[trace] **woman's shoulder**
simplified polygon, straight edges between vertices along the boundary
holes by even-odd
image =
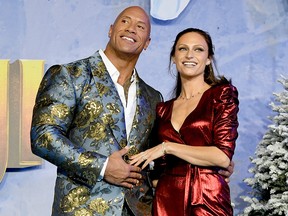
[[[220,95],[233,94],[237,94],[238,96],[238,91],[236,87],[234,85],[230,84],[223,84],[219,85],[211,87],[211,91],[215,93],[220,96]]]
[[[172,104],[175,99],[170,99],[170,100],[159,102],[157,105],[157,107],[160,107],[158,108],[168,106]]]
[[[168,110],[171,105],[173,105],[173,103],[174,99],[170,99],[170,100],[164,102],[163,100],[163,102],[159,102],[156,107],[156,112],[160,115],[161,115],[167,110]]]
[[[236,102],[237,104],[238,102],[238,91],[236,87],[234,85],[230,84],[221,84],[223,85],[219,85],[211,87],[211,91],[214,102],[222,102],[220,103],[231,101],[231,100]]]

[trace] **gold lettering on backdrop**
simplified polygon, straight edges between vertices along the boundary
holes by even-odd
[[[0,183],[5,173],[7,167],[8,155],[8,115],[7,108],[8,110],[7,102],[8,86],[7,79],[8,81],[9,60],[0,60],[0,111],[0,162]]]
[[[32,166],[36,166],[41,164],[42,160],[31,152],[30,137],[30,131],[33,107],[35,102],[35,99],[39,85],[43,75],[44,67],[44,60],[18,60],[10,65],[9,78],[9,92],[8,96],[9,106],[9,145],[8,168],[19,168]]]

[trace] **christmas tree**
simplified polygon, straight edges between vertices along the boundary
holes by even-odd
[[[247,196],[241,197],[250,204],[244,209],[244,213],[241,215],[248,216],[275,216],[281,215],[288,216],[288,79],[282,76],[279,82],[284,86],[284,91],[280,93],[274,93],[275,99],[275,104],[273,101],[270,105],[277,114],[276,116],[272,118],[273,124],[268,126],[268,130],[256,148],[255,157],[251,158],[251,162],[255,166],[248,171],[255,176],[252,178],[247,178],[243,180],[252,188],[251,196]]]

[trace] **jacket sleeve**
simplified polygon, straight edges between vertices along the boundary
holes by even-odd
[[[75,114],[76,104],[75,87],[72,80],[71,75],[66,67],[56,65],[48,69],[44,76],[39,88],[33,112],[31,132],[31,145],[33,153],[46,160],[58,167],[58,171],[67,176],[72,180],[80,182],[88,186],[93,187],[95,184],[105,161],[107,157],[85,149],[78,143],[73,143],[69,137],[69,132]]]

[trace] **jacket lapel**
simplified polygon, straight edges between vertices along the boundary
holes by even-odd
[[[91,69],[95,82],[95,86],[98,93],[102,101],[104,113],[103,114],[108,122],[107,122],[110,127],[111,132],[114,136],[121,148],[125,147],[127,144],[127,140],[125,122],[124,113],[124,109],[116,88],[106,68],[98,51],[97,51],[94,56],[91,60]]]
[[[154,108],[152,107],[150,102],[151,98],[149,98],[148,92],[146,88],[146,84],[140,79],[137,73],[136,74],[136,86],[137,84],[136,91],[136,97],[137,99],[136,110],[132,125],[131,131],[129,136],[128,143],[130,147],[129,154],[133,155],[137,153],[146,149],[147,140],[150,133],[150,129],[152,128],[154,116]]]

